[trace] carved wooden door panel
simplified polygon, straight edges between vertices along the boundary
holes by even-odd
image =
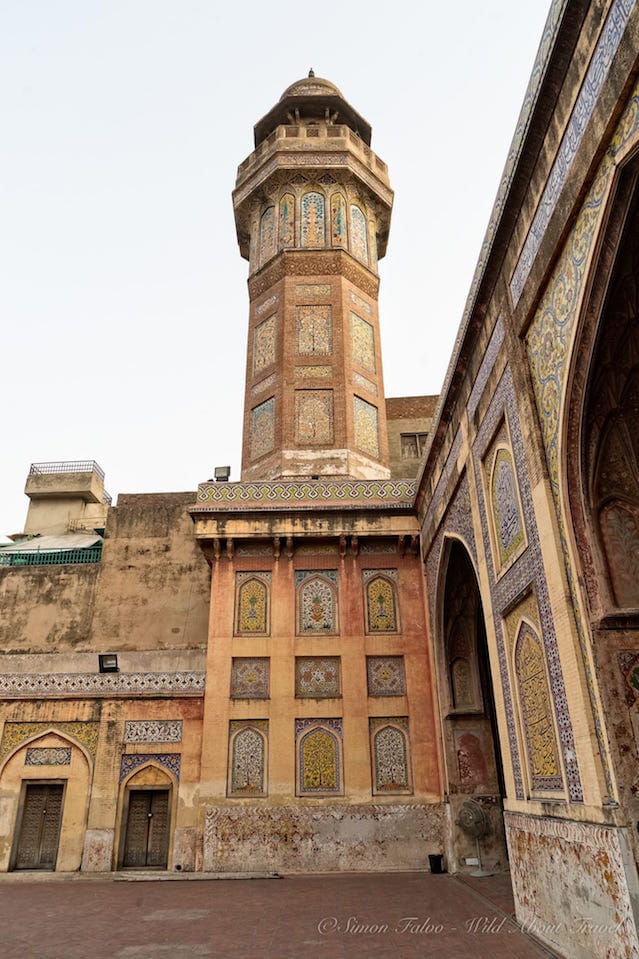
[[[26,787],[24,806],[16,857],[15,869],[32,869],[55,870],[61,825],[64,784],[29,783]]]
[[[168,859],[169,821],[169,790],[130,790],[129,803],[123,862],[123,867],[145,867],[166,868]]]

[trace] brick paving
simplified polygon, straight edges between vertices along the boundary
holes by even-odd
[[[0,880],[0,959],[238,959],[254,956],[264,959],[451,959],[546,959],[553,954],[521,932],[509,916],[512,906],[505,877],[469,882],[448,875],[402,874],[285,877],[280,879],[118,882],[101,878],[49,881],[22,874],[18,881]]]

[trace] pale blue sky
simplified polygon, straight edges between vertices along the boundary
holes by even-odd
[[[247,315],[246,266],[237,249],[230,196],[238,164],[252,151],[252,125],[271,108],[286,87],[309,71],[332,80],[373,127],[372,148],[388,163],[395,199],[388,254],[381,262],[380,308],[387,396],[439,392],[547,13],[548,0],[461,0],[456,4],[349,0],[335,8],[282,0],[221,4],[199,0],[5,0],[0,6],[0,283],[3,468],[0,475],[0,535],[22,530],[27,504],[23,489],[30,461],[93,458],[105,468],[110,493],[195,489],[218,465],[231,463],[233,480],[239,478]]]

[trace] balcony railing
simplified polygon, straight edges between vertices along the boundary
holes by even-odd
[[[96,461],[59,461],[61,462],[37,463],[32,463],[29,471],[29,475],[36,475],[53,474],[82,472],[95,473],[104,483],[105,473]]]
[[[0,567],[19,567],[48,565],[81,564],[97,563],[101,561],[102,545],[82,549],[55,551],[41,551],[9,552],[4,553],[0,548]]]

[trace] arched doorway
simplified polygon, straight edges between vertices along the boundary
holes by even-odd
[[[564,431],[566,462],[563,495],[573,523],[569,535],[591,635],[592,661],[610,745],[614,786],[626,820],[630,842],[639,863],[639,838],[635,824],[639,817],[639,161],[636,157],[620,172],[607,212],[605,229],[590,276],[589,289],[574,340]]]
[[[148,869],[165,870],[168,865],[171,837],[173,784],[168,772],[149,762],[123,783],[118,869]]]
[[[464,801],[472,799],[480,804],[488,823],[488,831],[481,841],[482,863],[496,870],[507,869],[507,853],[503,822],[504,783],[488,654],[484,613],[476,574],[469,554],[461,541],[452,539],[447,542],[444,557],[441,597],[441,642],[439,652],[440,691],[446,784],[452,820],[448,864],[450,871],[469,871],[475,868],[476,842],[457,824]]]

